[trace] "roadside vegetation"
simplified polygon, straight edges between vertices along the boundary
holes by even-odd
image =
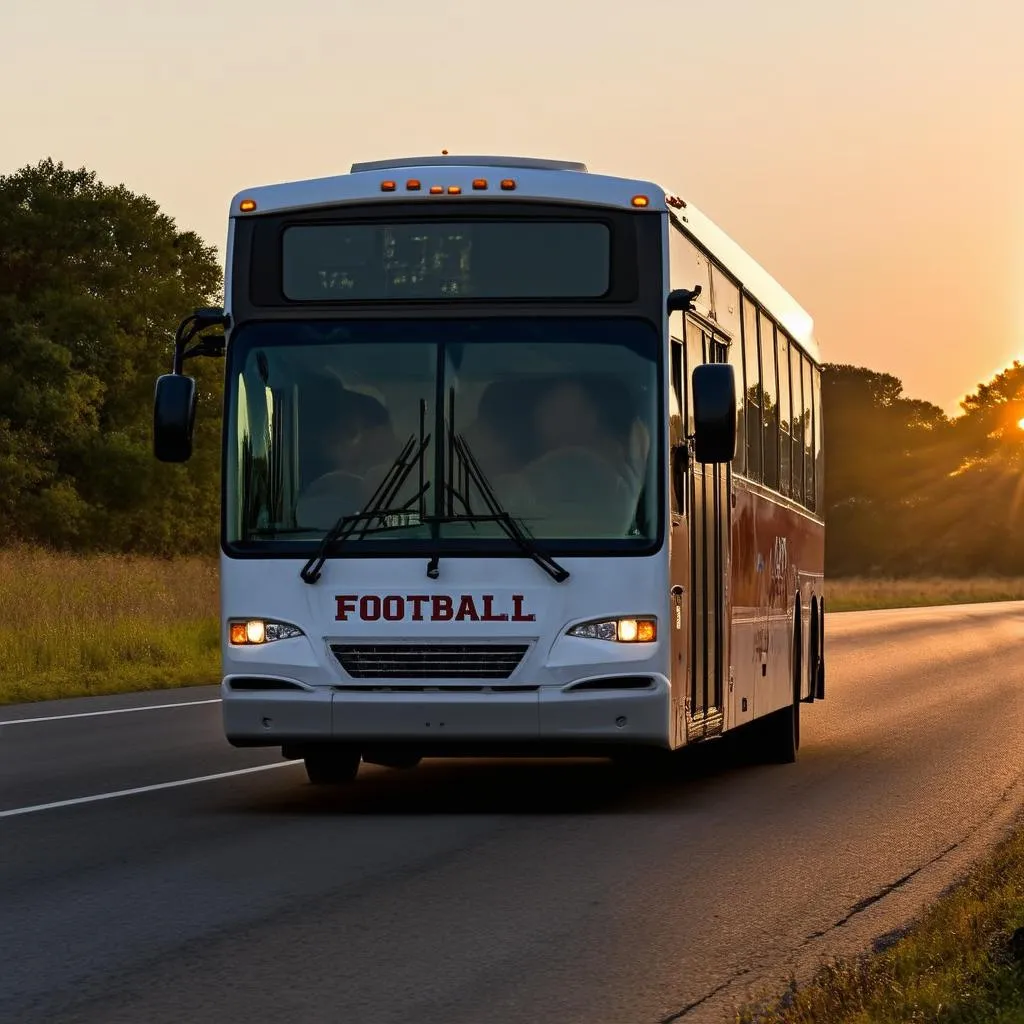
[[[1024,600],[1024,577],[981,577],[958,579],[933,577],[916,579],[854,578],[826,579],[826,610],[830,612],[992,602]]]
[[[1024,831],[1018,831],[935,905],[916,925],[890,944],[880,940],[883,949],[860,959],[830,964],[804,989],[792,985],[783,999],[764,1006],[746,1008],[736,1016],[737,1024],[904,1024],[908,1022],[940,1022],[944,1024],[1019,1024],[1024,1021]]]
[[[165,559],[114,555],[72,555],[25,548],[0,551],[0,704],[217,682],[219,671],[218,589],[215,560],[204,558]]]

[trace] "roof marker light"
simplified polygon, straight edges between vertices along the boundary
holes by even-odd
[[[434,185],[430,187],[430,194],[437,195],[442,194],[444,190],[441,186]]]
[[[500,188],[505,191],[511,191],[516,189],[516,183],[514,179],[503,179],[500,184]]]
[[[241,212],[253,212],[257,207],[256,200],[249,198],[240,200],[239,208]]]
[[[631,201],[633,207],[644,208],[649,205],[649,198],[644,195],[634,195]]]
[[[486,190],[488,187],[488,183],[487,179],[479,178],[473,180],[472,185],[473,190]]]
[[[418,191],[422,188],[421,183],[418,179],[409,179],[406,183],[406,189],[409,191]]]
[[[448,195],[457,195],[461,194],[462,190],[460,186],[454,185],[450,185],[447,189]]]
[[[381,182],[381,192],[392,192],[396,191],[397,185],[395,181],[391,180],[386,180]]]

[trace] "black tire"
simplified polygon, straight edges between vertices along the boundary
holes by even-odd
[[[420,755],[413,753],[391,752],[381,751],[375,752],[371,750],[364,753],[363,762],[397,770],[409,770],[418,766],[423,759]]]
[[[824,699],[825,693],[826,675],[824,641],[824,617],[825,611],[823,598],[819,604],[818,613],[819,627],[818,631],[819,641],[819,652],[814,681],[817,699]]]
[[[362,757],[358,750],[344,747],[331,747],[322,750],[310,751],[305,754],[304,762],[309,782],[314,785],[339,785],[353,781],[358,773]]]

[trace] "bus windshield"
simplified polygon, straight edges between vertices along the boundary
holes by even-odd
[[[660,531],[658,455],[660,430],[659,338],[654,325],[636,318],[549,318],[307,321],[265,322],[242,326],[231,338],[228,373],[226,540],[229,545],[308,552],[341,517],[362,511],[411,440],[420,456],[388,504],[382,528],[355,532],[345,543],[346,552],[413,553],[424,550],[508,550],[515,546],[498,523],[486,521],[480,476],[501,507],[535,540],[563,551],[650,548]],[[462,452],[469,452],[479,474],[468,472]]]

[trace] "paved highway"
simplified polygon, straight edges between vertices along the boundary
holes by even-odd
[[[907,919],[996,838],[1024,803],[1024,604],[831,615],[828,622],[829,700],[804,708],[802,757],[794,766],[737,766],[724,742],[685,759],[677,778],[641,785],[600,762],[437,761],[406,773],[366,767],[350,790],[326,792],[307,785],[303,769],[268,752],[234,751],[222,740],[216,690],[202,689],[0,708],[0,1020],[7,1022],[165,1022],[292,1021],[355,1024],[638,1024],[719,1021],[757,986],[811,969],[820,957],[853,952]]]

